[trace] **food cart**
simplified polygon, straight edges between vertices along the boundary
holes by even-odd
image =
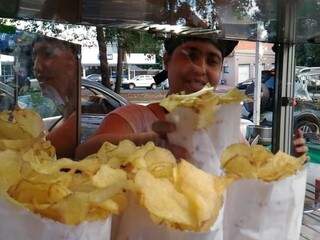
[[[175,34],[179,35],[210,34],[214,35],[218,38],[250,41],[274,44],[275,56],[276,82],[274,92],[273,121],[272,128],[272,152],[280,150],[291,154],[292,148],[292,140],[294,125],[294,105],[295,101],[294,91],[296,79],[295,69],[296,65],[297,45],[320,43],[320,18],[319,11],[320,5],[317,0],[265,1],[249,1],[244,0],[234,1],[217,0],[213,1],[195,1],[163,0],[99,1],[76,0],[70,1],[7,1],[3,0],[0,7],[0,16],[18,19],[28,19],[97,26],[112,27],[137,31],[146,31],[162,38]],[[311,159],[312,163],[307,187],[306,206],[302,228],[301,239],[318,239],[320,235],[320,212],[316,202],[320,200],[316,178],[320,176],[320,169],[317,158],[320,154],[319,147],[319,131],[306,132],[312,136],[310,141]],[[24,61],[30,54],[30,48],[37,36],[2,28],[4,34],[15,35],[20,42],[5,49],[1,49],[2,53],[14,55],[15,66],[14,79],[12,84],[14,101],[24,103],[21,89],[18,78],[24,78],[22,69],[26,70],[26,74],[35,78],[28,62]],[[77,83],[72,96],[74,100],[70,101],[71,107],[76,113],[74,139],[74,145],[79,143],[84,130],[84,124],[80,98],[81,91],[80,74],[80,63],[78,62],[76,71]],[[256,90],[260,92],[259,74],[256,74]],[[57,115],[48,115],[52,124],[56,124]],[[80,55],[80,47],[75,45],[76,54]],[[259,56],[256,66],[259,73]],[[255,101],[260,102],[259,93]]]

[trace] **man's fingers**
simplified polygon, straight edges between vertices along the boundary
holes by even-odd
[[[178,160],[183,159],[190,160],[191,158],[189,152],[184,148],[178,145],[170,144],[168,147],[170,151],[174,154],[177,159]]]
[[[303,138],[303,131],[301,129],[297,129],[295,132],[295,139]]]
[[[164,138],[162,138],[158,136],[154,141],[155,145],[159,147],[166,148],[167,148],[168,144],[167,140]]]
[[[308,152],[308,147],[304,145],[304,146],[297,147],[295,148],[295,152],[299,154],[303,154],[307,152]]]
[[[161,136],[163,136],[167,134],[168,133],[173,132],[177,129],[176,128],[175,124],[167,121],[157,121],[153,123],[152,126],[153,131],[157,133]]]
[[[295,139],[293,143],[294,143],[294,146],[305,145],[306,143],[305,139],[303,138],[298,138],[296,139]]]

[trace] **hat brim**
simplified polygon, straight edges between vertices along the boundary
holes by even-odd
[[[167,38],[164,43],[165,49],[169,54],[173,52],[175,48],[184,43],[190,41],[207,41],[211,43],[217,47],[221,52],[223,57],[226,57],[231,54],[234,49],[237,45],[239,41],[231,40],[219,39],[212,36],[204,35],[196,35],[194,36],[172,36],[171,38]]]

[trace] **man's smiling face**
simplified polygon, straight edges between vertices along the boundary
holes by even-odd
[[[216,86],[219,82],[223,59],[221,51],[211,43],[206,41],[199,41],[195,40],[193,41],[187,41],[176,48],[171,55],[165,55],[165,66],[168,73],[168,77],[170,86],[170,90],[169,94],[182,92],[183,90],[186,94],[201,90],[209,82],[212,86]]]

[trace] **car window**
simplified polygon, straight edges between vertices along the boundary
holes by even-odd
[[[309,149],[310,164],[311,166],[316,163],[320,163],[320,106],[319,102],[320,98],[320,75],[319,71],[320,61],[319,54],[320,46],[316,44],[298,44],[296,48],[296,60],[298,71],[296,71],[295,88],[294,115],[294,131],[300,129],[303,133]]]
[[[82,113],[87,114],[106,114],[118,107],[121,106],[120,102],[115,99],[107,94],[97,90],[98,89],[91,88],[87,86],[82,86],[81,95],[81,107]]]
[[[124,105],[120,101],[116,99],[116,95],[114,96],[106,90],[101,89],[92,87],[93,86],[88,86],[82,85],[81,90],[81,112],[82,110],[81,119],[81,132],[80,141],[82,142],[84,141],[95,132],[104,118],[106,114],[118,107]]]
[[[59,108],[59,107],[52,99],[43,96],[40,90],[35,90],[37,91],[29,91],[27,92],[23,95],[18,96],[18,103],[19,107],[32,109],[35,111],[39,113],[42,118],[46,118],[58,116],[61,116],[63,110]]]
[[[7,109],[12,109],[14,106],[14,101],[13,96],[8,94],[7,92],[2,89],[1,88],[1,84],[0,87],[0,111],[9,110]]]

